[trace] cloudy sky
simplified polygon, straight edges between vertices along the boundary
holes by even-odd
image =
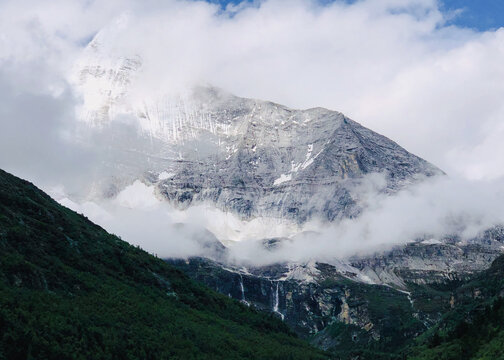
[[[210,83],[242,96],[272,100],[296,108],[321,106],[340,111],[439,166],[449,174],[472,179],[495,179],[504,175],[504,143],[500,141],[504,133],[504,38],[502,1],[370,0],[355,1],[277,0],[209,3],[199,1],[57,1],[4,0],[0,4],[0,77],[2,90],[2,127],[11,128],[28,117],[34,126],[21,126],[26,137],[30,138],[30,128],[36,129],[34,137],[59,135],[54,123],[69,121],[72,107],[78,106],[80,100],[68,82],[73,67],[87,43],[102,29],[110,29],[120,18],[128,18],[127,25],[117,31],[113,43],[131,53],[141,52],[146,64],[144,91],[154,92],[189,83]],[[5,144],[17,139],[12,130],[4,132]],[[11,151],[5,145],[0,160],[6,164]],[[20,104],[25,101],[34,101],[33,107]]]
[[[456,183],[443,201],[454,206],[474,207],[475,198],[465,194],[458,200],[457,193],[473,192],[481,199],[490,200],[504,180],[504,52],[504,2],[497,0],[362,0],[358,1],[298,0],[231,1],[119,0],[96,1],[88,0],[1,0],[0,5],[0,167],[38,183],[52,181],[66,177],[78,184],[79,175],[91,171],[98,155],[92,146],[83,151],[77,146],[69,131],[84,100],[74,86],[75,64],[82,60],[84,49],[97,34],[107,34],[109,51],[127,56],[141,53],[144,63],[139,89],[145,94],[166,93],[197,84],[211,84],[241,96],[270,100],[295,108],[324,107],[340,111],[364,125],[392,139],[410,151],[441,167]],[[484,206],[497,213],[504,209],[480,203],[475,207],[483,213]],[[491,189],[479,195],[479,189]]]

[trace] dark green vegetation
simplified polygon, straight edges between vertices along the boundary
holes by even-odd
[[[106,232],[83,217],[61,206],[34,186],[0,170],[0,359],[260,359],[323,359],[328,357],[299,339],[279,320],[266,314],[257,312],[191,281],[182,273],[164,262]]]
[[[416,345],[409,350],[409,358],[416,360],[438,359],[442,360],[461,359],[504,359],[504,301],[502,297],[504,293],[504,255],[495,260],[489,270],[477,275],[471,280],[458,286],[453,292],[454,309],[445,314],[440,322],[416,340]]]

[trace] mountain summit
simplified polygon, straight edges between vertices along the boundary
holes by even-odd
[[[357,216],[362,209],[361,192],[368,175],[379,173],[383,179],[378,191],[393,193],[426,177],[442,174],[439,169],[407,151],[391,140],[364,127],[340,113],[322,108],[296,110],[270,102],[237,97],[213,87],[198,87],[179,95],[156,95],[139,92],[136,86],[142,74],[142,60],[141,56],[123,57],[107,54],[100,35],[89,44],[78,70],[79,88],[83,92],[84,106],[81,115],[84,124],[99,131],[105,131],[116,122],[127,118],[130,123],[134,123],[142,142],[134,149],[137,160],[121,164],[123,177],[127,174],[133,179],[143,176],[145,182],[156,185],[160,195],[180,209],[204,203],[245,220],[260,218],[283,219],[298,224],[314,219],[325,221]]]

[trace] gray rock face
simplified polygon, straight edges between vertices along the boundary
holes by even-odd
[[[386,179],[384,191],[393,192],[421,178],[442,173],[438,169],[421,159],[409,153],[392,141],[363,127],[340,113],[319,108],[300,111],[267,102],[237,98],[214,89],[200,89],[195,96],[203,104],[210,104],[205,110],[209,120],[215,128],[214,132],[201,130],[199,137],[208,145],[203,156],[199,150],[194,154],[187,153],[168,170],[172,175],[158,184],[160,191],[170,202],[182,208],[198,203],[210,201],[223,211],[233,212],[243,219],[265,216],[292,219],[300,224],[315,217],[331,221],[338,218],[355,216],[360,212],[359,197],[356,187],[365,175],[377,172],[384,174]],[[203,146],[197,140],[195,146]]]
[[[342,300],[345,296],[345,287],[341,285],[331,290],[326,291],[316,282],[299,281],[293,278],[280,277],[288,271],[288,265],[275,265],[267,268],[253,269],[254,274],[236,269],[224,268],[219,264],[207,259],[194,258],[186,261],[180,260],[169,260],[175,265],[183,270],[197,280],[206,284],[215,290],[262,310],[270,311],[286,321],[298,333],[305,336],[316,333],[324,328],[329,322],[334,321],[342,311]],[[315,268],[319,265],[311,264],[318,277],[321,271]],[[335,271],[332,275],[339,279],[343,278]]]
[[[441,283],[451,280],[463,279],[475,273],[486,269],[496,257],[502,254],[502,246],[504,242],[504,237],[489,244],[484,242],[464,244],[449,241],[440,243],[432,244],[413,243],[384,253],[364,258],[350,260],[351,265],[368,277],[374,282],[387,284],[405,289],[408,283],[422,284]]]
[[[354,330],[363,341],[376,341],[388,336],[408,337],[424,330],[426,326],[417,319],[408,294],[390,287],[354,282],[345,277],[336,267],[325,264],[300,265],[297,271],[314,271],[313,281],[305,281],[291,277],[286,277],[285,273],[294,270],[292,265],[276,265],[268,268],[254,269],[254,274],[224,267],[207,259],[193,259],[185,260],[171,260],[173,264],[181,269],[192,277],[219,292],[240,300],[249,306],[268,311],[282,319],[300,336],[311,338],[315,345],[327,349],[335,345],[336,339],[328,330],[335,324],[343,324]],[[405,331],[392,325],[398,321],[411,322],[412,326]],[[393,312],[396,307],[400,308],[400,320]]]
[[[504,227],[497,226],[486,231],[476,238],[463,242],[455,236],[437,241],[431,239],[422,240],[378,254],[332,264],[312,262],[301,264],[286,263],[254,268],[236,268],[206,259],[194,258],[186,260],[168,260],[198,281],[202,282],[219,292],[242,301],[248,305],[277,314],[301,336],[311,336],[315,344],[325,349],[335,345],[335,335],[328,330],[336,323],[351,325],[369,341],[393,335],[407,338],[437,322],[442,314],[451,306],[450,284],[467,279],[472,275],[487,268],[495,258],[501,255],[504,242]],[[398,306],[400,310],[401,321],[411,321],[411,327],[401,333],[393,334]],[[275,246],[276,238],[264,243],[267,247]]]

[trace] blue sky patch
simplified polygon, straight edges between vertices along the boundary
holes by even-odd
[[[460,13],[449,23],[458,26],[471,28],[480,31],[493,30],[504,26],[504,0],[441,0],[441,9],[445,11],[450,11],[461,10]],[[219,4],[225,6],[230,3],[235,4],[245,1],[252,1],[250,0],[207,0],[210,2]],[[336,0],[319,0],[323,3],[329,3]],[[349,2],[354,2],[357,0],[343,0]]]

